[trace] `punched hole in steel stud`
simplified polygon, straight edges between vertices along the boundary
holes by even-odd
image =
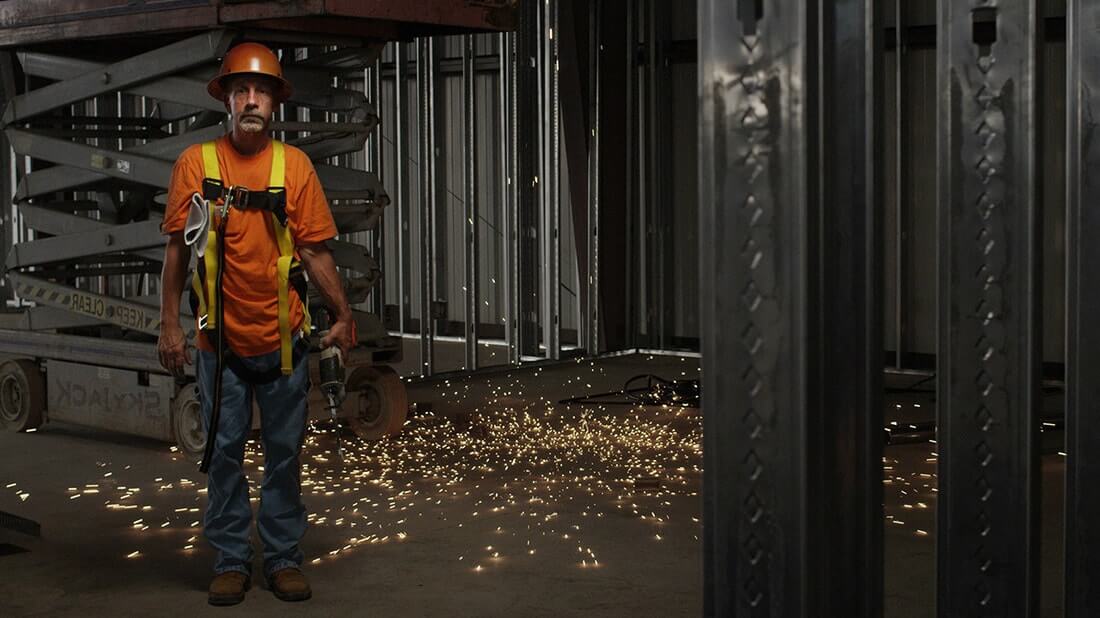
[[[973,43],[979,47],[979,56],[989,56],[991,52],[991,47],[997,40],[997,8],[985,7],[972,10],[972,37]]]
[[[763,0],[738,0],[738,9],[737,7],[738,20],[742,23],[743,29],[744,36],[755,36],[757,29],[757,22],[763,18]]]

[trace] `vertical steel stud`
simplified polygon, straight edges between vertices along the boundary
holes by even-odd
[[[539,236],[541,205],[540,184],[547,181],[539,176],[541,150],[535,148],[542,140],[533,138],[542,134],[539,123],[540,100],[539,95],[539,20],[540,6],[533,1],[520,4],[519,25],[515,34],[516,46],[513,88],[514,111],[513,140],[516,162],[516,199],[517,269],[516,292],[518,297],[517,326],[517,360],[538,355],[540,282],[539,274],[540,240]]]
[[[418,39],[417,83],[419,110],[418,122],[420,183],[419,187],[420,241],[420,375],[432,375],[434,371],[434,343],[435,321],[432,316],[432,302],[434,298],[435,258],[434,244],[435,200],[436,194],[434,189],[435,173],[434,134],[433,76],[435,61],[433,40],[427,37]]]
[[[882,296],[877,256],[881,248],[878,114],[873,101],[880,88],[875,1],[855,0],[808,4],[794,0],[701,0],[699,8],[701,314],[704,397],[704,615],[785,617],[881,615],[881,390]]]
[[[589,41],[588,45],[589,81],[589,114],[590,130],[588,156],[588,218],[587,243],[588,279],[580,284],[587,286],[586,306],[582,308],[584,319],[584,338],[580,344],[589,356],[600,354],[599,267],[599,229],[600,153],[599,126],[600,94],[600,51],[599,47],[600,17],[600,1],[589,3]]]
[[[674,264],[668,248],[669,228],[668,216],[671,206],[669,174],[672,164],[667,154],[671,149],[670,116],[673,99],[666,90],[671,82],[671,71],[664,61],[665,48],[670,39],[671,5],[660,0],[648,0],[644,5],[645,27],[645,61],[642,96],[645,112],[642,129],[643,199],[640,210],[643,232],[639,236],[643,257],[640,261],[641,279],[639,283],[645,303],[641,319],[645,325],[647,345],[660,349],[668,346],[667,326],[672,316],[673,303],[670,296],[675,293],[672,272]]]
[[[560,359],[561,295],[560,268],[560,172],[560,145],[558,87],[558,0],[544,0],[540,5],[540,20],[541,46],[539,52],[539,92],[541,127],[539,189],[541,212],[539,234],[541,253],[541,321],[544,356],[551,359]]]
[[[1100,269],[1100,243],[1095,242],[1100,226],[1100,182],[1100,142],[1096,141],[1100,111],[1100,36],[1093,25],[1100,23],[1100,4],[1087,0],[1069,0],[1067,20],[1067,174],[1066,252],[1067,256],[1066,374],[1066,406],[1065,615],[1069,618],[1086,618],[1100,613],[1100,586],[1096,585],[1100,572],[1100,530],[1095,526],[1100,519],[1100,496],[1096,481],[1100,476],[1100,419],[1096,412],[1100,402],[1100,326],[1095,316],[1100,315],[1100,289],[1093,278]]]
[[[430,282],[430,306],[435,314],[432,318],[431,334],[434,359],[434,344],[440,325],[446,326],[449,315],[445,295],[439,290],[450,278],[447,257],[447,234],[439,230],[446,230],[448,193],[447,170],[444,148],[445,135],[443,129],[445,125],[444,82],[440,69],[440,63],[446,48],[446,37],[432,36],[429,45],[430,62],[428,96],[428,132],[430,216],[431,235],[427,237],[432,275]],[[434,360],[431,370],[434,374]]]
[[[411,252],[408,159],[408,139],[409,133],[406,64],[406,42],[396,42],[394,51],[395,65],[395,170],[397,197],[396,211],[397,221],[397,246],[398,308],[399,332],[404,335],[410,327],[411,303],[410,291],[411,281]]]
[[[503,32],[500,36],[500,75],[501,135],[502,167],[501,174],[503,205],[502,221],[503,225],[503,316],[508,364],[516,364],[520,361],[519,332],[519,300],[518,243],[520,232],[517,208],[518,200],[518,162],[516,156],[516,140],[515,129],[518,103],[514,84],[517,61],[516,34]]]
[[[465,215],[463,219],[465,242],[464,258],[465,296],[465,370],[474,370],[478,368],[477,348],[478,344],[479,298],[478,273],[478,237],[479,217],[477,205],[477,150],[476,146],[477,126],[475,56],[476,52],[475,35],[464,35],[463,44],[464,152],[464,191]]]
[[[385,184],[387,180],[384,176],[384,155],[382,121],[384,117],[382,78],[382,55],[380,52],[374,66],[370,69],[372,84],[372,105],[380,120],[372,132],[371,137],[371,144],[372,168],[379,181]],[[371,252],[383,273],[390,267],[385,261],[384,220],[386,215],[384,209],[375,228],[370,231],[371,245]],[[371,309],[380,319],[383,315],[385,304],[385,286],[381,283],[374,288],[371,294],[372,298]],[[401,42],[394,42],[393,46],[398,46]]]
[[[1037,0],[939,0],[938,75],[939,307],[937,365],[937,415],[939,466],[939,501],[937,515],[938,616],[1037,616],[1037,495],[1037,425],[1040,339],[1039,284],[1040,219],[1037,215],[1037,75]],[[977,25],[993,22],[993,40],[980,38],[988,30]]]
[[[811,518],[810,555],[811,606],[821,615],[872,618],[883,615],[883,402],[882,398],[883,330],[882,153],[881,106],[876,103],[882,90],[881,39],[875,0],[837,0],[819,5],[817,68],[816,101],[816,137],[812,190],[820,192],[815,224],[808,230],[811,248],[807,273],[812,293],[808,329],[817,346],[808,371],[820,397],[809,400],[810,511],[821,515]]]
[[[797,617],[808,615],[806,496],[808,466],[806,445],[808,393],[807,299],[809,202],[808,187],[810,67],[805,63],[813,27],[803,3],[786,0],[765,3],[765,15],[735,13],[754,2],[701,0],[698,13],[700,74],[700,181],[701,333],[704,394],[704,615]]]
[[[907,147],[908,107],[905,64],[907,59],[907,21],[905,17],[907,6],[902,0],[895,0],[895,81],[896,117],[895,145],[896,149],[895,176],[895,193],[896,215],[894,234],[896,274],[894,279],[895,293],[895,340],[894,345],[895,353],[894,366],[899,369],[904,367],[908,333],[908,278],[909,274],[907,238],[906,231],[909,211],[908,204],[908,161],[906,157]]]

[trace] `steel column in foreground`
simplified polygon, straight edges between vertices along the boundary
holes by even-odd
[[[768,3],[766,17],[760,20],[752,3],[705,0],[699,4],[700,114],[700,175],[701,345],[703,357],[704,411],[704,615],[797,617],[807,615],[806,548],[806,410],[808,397],[805,370],[808,359],[805,334],[808,305],[805,291],[808,213],[806,80],[811,74],[806,65],[806,15],[795,1]]]
[[[1100,109],[1100,35],[1094,26],[1100,22],[1100,4],[1087,0],[1072,0],[1068,3],[1067,30],[1068,41],[1067,92],[1067,170],[1068,174],[1066,230],[1067,280],[1066,352],[1066,412],[1065,615],[1069,618],[1085,618],[1100,613],[1100,496],[1096,479],[1100,478],[1100,417],[1096,413],[1100,400],[1100,328],[1100,289],[1095,282],[1096,273],[1100,271],[1100,245],[1095,239],[1100,220],[1100,143],[1097,138]]]
[[[768,2],[703,0],[699,5],[701,322],[704,371],[704,613],[725,616],[876,616],[881,614],[881,273],[876,265],[881,245],[877,118],[872,99],[879,90],[874,7],[872,0],[850,0],[819,4],[785,0]]]
[[[811,173],[820,192],[819,219],[810,234],[819,234],[820,244],[809,255],[809,277],[812,290],[816,268],[821,283],[812,296],[820,309],[808,315],[821,321],[809,327],[810,337],[818,342],[810,375],[818,375],[820,407],[809,406],[811,457],[811,512],[819,513],[810,564],[821,570],[810,578],[817,584],[813,606],[826,609],[820,615],[862,617],[883,615],[883,401],[882,390],[883,340],[883,206],[882,171],[883,151],[882,108],[874,102],[882,92],[883,58],[878,0],[837,0],[820,4],[820,99],[815,111],[819,116],[820,158]]]
[[[1039,364],[1039,245],[1036,168],[1037,124],[1036,106],[1037,8],[1036,0],[940,0],[938,22],[938,65],[939,311],[937,363],[937,412],[939,464],[939,500],[937,516],[937,595],[939,616],[1037,616],[1037,504],[1037,455]],[[992,22],[993,30],[977,26]]]

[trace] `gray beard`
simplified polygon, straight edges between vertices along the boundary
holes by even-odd
[[[266,123],[250,118],[251,119],[245,119],[238,123],[243,132],[256,133],[263,131]]]

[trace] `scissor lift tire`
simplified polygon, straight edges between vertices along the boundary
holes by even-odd
[[[19,432],[37,428],[42,424],[44,411],[47,403],[45,379],[36,362],[28,359],[16,359],[0,364],[0,424],[10,431]]]
[[[171,419],[173,435],[180,453],[190,460],[196,462],[200,460],[204,452],[206,441],[206,433],[203,422],[201,405],[196,384],[192,383],[181,387],[171,405]]]
[[[365,440],[380,440],[400,433],[408,414],[408,395],[404,384],[394,370],[387,366],[373,365],[356,368],[350,376],[347,385],[349,396],[353,398],[353,415],[348,418],[348,424],[359,437]]]

